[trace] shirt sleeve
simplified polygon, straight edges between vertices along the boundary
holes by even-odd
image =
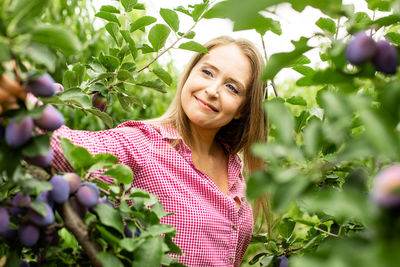
[[[89,151],[93,155],[104,153],[112,154],[118,158],[120,163],[128,165],[134,172],[138,171],[144,164],[149,150],[149,146],[151,141],[149,136],[144,129],[137,127],[124,127],[94,132],[79,130],[72,130],[65,126],[63,126],[54,132],[51,138],[50,144],[53,150],[54,150],[52,164],[56,171],[63,172],[67,172],[72,171],[72,167],[68,162],[62,152],[60,141],[61,138],[68,138],[74,145],[83,147]]]

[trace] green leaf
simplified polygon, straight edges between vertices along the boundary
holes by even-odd
[[[144,237],[153,236],[151,237],[156,237],[162,234],[165,234],[176,233],[176,229],[172,226],[164,224],[160,224],[156,225],[153,225],[149,227],[146,231],[142,232],[141,236]]]
[[[101,223],[107,226],[111,227],[115,229],[122,234],[124,233],[124,227],[121,215],[117,209],[106,204],[100,203],[102,204],[97,204],[93,209],[97,214],[99,218]]]
[[[108,12],[101,11],[97,13],[96,12],[95,16],[111,22],[114,22],[117,23],[120,27],[121,25],[116,15],[113,14]]]
[[[133,178],[133,173],[131,169],[126,165],[122,164],[118,164],[112,167],[103,174],[105,175],[112,176],[120,182],[124,184],[129,184],[132,182]]]
[[[272,261],[274,258],[274,256],[272,255],[270,256],[265,256],[261,259],[260,264],[260,266],[269,266],[272,262]]]
[[[86,69],[85,65],[82,64],[78,62],[79,63],[75,63],[72,68],[72,71],[74,71],[76,80],[78,87],[84,80],[84,78],[86,73]]]
[[[9,40],[0,36],[0,62],[9,61],[11,58],[11,52],[10,47]],[[26,54],[29,55],[29,53]],[[41,63],[40,61],[39,63]],[[53,56],[54,58],[54,55]]]
[[[386,34],[385,37],[387,39],[392,43],[396,45],[396,46],[400,46],[400,34],[396,32],[390,32]]]
[[[47,155],[50,151],[50,134],[42,134],[44,135],[39,135],[34,137],[28,144],[23,147],[22,154],[25,156],[30,157],[34,157],[40,155]]]
[[[119,8],[118,10],[116,7],[109,5],[103,5],[102,7],[101,5],[100,11],[104,11],[106,12],[120,14]]]
[[[129,31],[125,30],[121,30],[120,32],[124,39],[129,45],[129,47],[131,54],[134,60],[137,56],[137,49],[134,41],[131,36]]]
[[[206,9],[207,9],[209,5],[206,1],[206,3],[198,4],[194,5],[194,8],[191,15],[194,21],[197,22],[202,14],[203,14]]]
[[[105,67],[106,67],[108,71],[114,71],[119,67],[120,63],[119,59],[116,57],[109,55],[105,55],[102,53],[100,53],[98,58],[100,63]]]
[[[170,28],[167,26],[163,24],[156,24],[150,29],[148,37],[149,41],[154,49],[156,51],[160,50],[165,44],[168,37],[170,33]]]
[[[293,96],[291,97],[287,99],[286,98],[286,102],[291,104],[294,105],[307,106],[307,102],[306,101],[303,97],[299,96]]]
[[[7,35],[14,38],[16,34],[25,33],[29,33],[32,29],[34,19],[38,18],[49,5],[50,0],[19,0],[17,1],[13,1],[12,4],[4,1],[1,1],[0,3],[4,3],[5,11],[6,13],[8,8],[10,12],[7,17],[10,19],[6,25],[8,24],[7,31]],[[2,17],[3,21],[6,17]]]
[[[132,106],[134,105],[138,105],[141,103],[133,97],[129,95],[121,93],[118,93],[117,96],[120,103],[122,107],[125,111],[130,112],[132,111]]]
[[[40,201],[32,201],[29,205],[30,209],[31,208],[39,214],[43,216],[46,216],[47,211],[46,210],[46,206],[44,202]]]
[[[323,18],[321,17],[315,24],[320,28],[323,30],[327,31],[333,34],[337,33],[336,32],[336,23],[331,19],[327,18]]]
[[[321,141],[322,137],[321,124],[318,120],[312,120],[306,127],[304,131],[304,147],[306,155],[310,158],[311,158],[317,155],[318,151],[320,151],[321,147]]]
[[[399,149],[395,134],[386,124],[383,116],[381,117],[376,113],[371,110],[364,110],[360,112],[360,117],[364,125],[366,131],[366,135],[369,140],[369,142],[383,154],[394,160],[398,158],[399,154]]]
[[[64,54],[69,55],[78,53],[82,48],[82,46],[79,40],[70,30],[60,26],[54,25],[42,25],[37,27],[36,26],[32,34],[32,39],[47,46],[61,50]]]
[[[295,46],[294,50],[290,52],[273,54],[269,59],[267,64],[263,71],[262,80],[272,80],[278,72],[282,69],[287,67],[301,57],[304,53],[308,51],[313,48],[307,45],[308,39],[304,37],[300,37],[302,38],[297,42],[293,41],[292,42]]]
[[[113,120],[110,115],[97,109],[90,107],[91,108],[86,108],[85,111],[89,112],[95,115],[101,119],[105,124],[108,128],[112,128],[113,126]]]
[[[400,15],[396,14],[391,14],[393,15],[389,15],[385,17],[383,17],[378,19],[371,23],[379,26],[381,27],[388,26],[398,23],[399,21],[400,23]]]
[[[172,82],[172,78],[168,72],[161,68],[155,68],[151,71],[155,74],[165,83],[170,86]]]
[[[92,104],[90,99],[88,95],[79,88],[71,88],[67,90],[66,90],[60,95],[59,99],[65,102],[70,104],[74,104],[86,109],[92,107]]]
[[[135,70],[136,70],[136,64],[132,62],[126,62],[122,64],[120,68],[121,69],[127,70],[127,71],[131,72]]]
[[[160,14],[161,16],[164,20],[171,28],[174,32],[177,32],[179,29],[179,25],[180,23],[179,18],[175,11],[169,9],[163,8],[160,9]]]
[[[130,25],[130,32],[132,32],[136,30],[140,29],[144,27],[152,24],[157,21],[157,19],[151,16],[143,16],[139,18],[132,23]]]
[[[196,33],[193,31],[189,31],[184,37],[184,38],[189,39],[193,39],[195,37]],[[182,36],[186,33],[179,32],[178,33],[179,36]]]
[[[277,135],[277,139],[285,144],[289,145],[293,144],[294,139],[293,135],[294,131],[294,120],[292,115],[284,105],[284,104],[277,101],[270,101],[265,103],[265,105],[270,123],[276,127]]]
[[[124,266],[120,260],[115,256],[112,254],[105,252],[99,252],[101,253],[97,253],[96,256],[100,261],[101,262],[103,267],[122,267]]]
[[[63,153],[63,154],[75,171],[76,170],[88,166],[92,163],[92,155],[84,148],[79,146],[75,146],[71,141],[63,137],[60,141],[61,146]]]
[[[141,246],[134,251],[134,255],[133,256],[134,260],[133,262],[133,266],[159,267],[161,265],[162,257],[162,242],[161,237],[151,237],[146,240]]]
[[[75,74],[76,73],[71,70],[66,70],[64,73],[62,83],[65,89],[67,89],[78,86],[78,83]]]
[[[136,8],[137,0],[121,0],[121,4],[122,4],[126,12],[130,12],[131,11],[135,8]]]
[[[154,89],[162,93],[166,93],[165,85],[160,79],[156,79],[156,80],[145,81],[137,83],[135,84],[137,85],[146,87]]]
[[[32,42],[28,47],[27,46],[25,51],[24,51],[26,56],[36,63],[44,65],[48,70],[50,72],[54,72],[56,67],[56,60],[57,60],[56,56],[53,51],[46,46],[35,42]],[[4,61],[8,60],[6,55],[3,56],[2,53],[8,53],[8,47],[3,49],[2,44],[0,40],[0,61]],[[2,57],[5,57],[5,60],[2,60]]]
[[[118,80],[124,81],[125,80],[132,78],[132,74],[128,71],[123,69],[120,69],[118,72],[117,76]]]
[[[119,31],[119,27],[117,23],[113,22],[110,22],[105,25],[105,28],[107,31],[111,36],[114,40],[117,45],[119,46],[118,35]]]
[[[282,237],[286,239],[288,239],[292,236],[296,223],[296,222],[291,219],[287,218],[285,218],[285,219],[281,221],[278,227],[279,232]]]
[[[190,41],[185,43],[180,44],[179,48],[191,51],[203,53],[208,53],[208,50],[202,45],[194,41]]]
[[[96,154],[92,159],[92,165],[88,170],[87,172],[90,173],[98,170],[112,167],[112,165],[113,165],[119,161],[117,157],[113,155],[109,154],[105,154],[101,153],[103,154]]]

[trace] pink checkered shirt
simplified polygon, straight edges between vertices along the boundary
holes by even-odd
[[[142,122],[128,121],[113,129],[95,132],[72,130],[64,126],[54,132],[51,143],[55,156],[52,164],[58,171],[70,171],[70,167],[61,153],[61,148],[56,136],[69,138],[74,144],[85,147],[91,154],[109,153],[118,157],[121,163],[128,165],[134,172],[133,186],[147,191],[157,196],[166,211],[174,213],[174,215],[164,217],[161,222],[174,226],[177,230],[177,235],[173,240],[181,249],[184,255],[179,257],[179,262],[191,266],[239,266],[250,241],[253,224],[251,205],[245,200],[245,189],[246,185],[241,172],[242,164],[239,156],[230,154],[228,164],[228,175],[229,191],[228,195],[221,192],[209,176],[195,168],[191,155],[191,151],[174,128],[158,126],[150,126]],[[174,148],[170,145],[171,140],[180,139],[178,146]],[[240,209],[236,204],[235,199],[240,202]]]

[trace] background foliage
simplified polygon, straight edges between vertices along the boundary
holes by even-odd
[[[157,21],[145,14],[145,5],[134,1],[115,1],[115,5],[103,7],[94,11],[95,16],[104,20],[104,28],[94,30],[89,1],[77,1],[3,0],[0,7],[0,69],[23,83],[29,70],[47,71],[67,89],[60,95],[43,101],[54,104],[63,112],[68,126],[75,129],[99,130],[111,127],[125,120],[153,118],[162,114],[173,96],[179,71],[170,64],[162,66],[156,61],[167,48],[166,43],[188,50],[203,51],[203,47],[192,40],[195,28],[181,29],[179,16],[193,17],[193,26],[203,19],[218,18],[233,20],[235,31],[253,29],[263,36],[269,31],[279,35],[282,31],[280,23],[273,14],[275,6],[286,3],[299,13],[307,7],[319,9],[323,15],[315,24],[321,29],[312,36],[293,40],[293,51],[268,56],[262,79],[269,82],[269,92],[276,90],[278,97],[270,93],[264,104],[270,124],[269,143],[254,145],[253,152],[267,162],[267,168],[249,177],[247,194],[252,201],[260,198],[266,200],[260,205],[253,204],[256,211],[264,208],[269,211],[266,221],[259,216],[251,244],[242,265],[277,266],[289,259],[289,266],[397,266],[400,259],[397,252],[400,248],[400,221],[398,209],[384,207],[371,196],[376,175],[386,167],[399,161],[400,153],[399,121],[400,117],[400,91],[399,74],[387,75],[377,72],[370,62],[356,67],[348,63],[345,56],[346,47],[355,32],[365,31],[376,40],[386,39],[398,48],[400,44],[399,21],[399,2],[390,0],[366,0],[369,9],[380,15],[379,19],[362,12],[355,12],[353,5],[343,5],[341,0],[312,1],[298,0],[245,1],[233,0],[222,1],[210,6],[207,0],[191,6],[159,10],[164,21]],[[10,152],[3,143],[0,156],[3,173],[0,190],[3,202],[21,190],[34,196],[44,189],[42,185],[29,188],[15,178],[23,152]],[[71,265],[70,250],[81,255],[76,261],[88,259],[69,232],[63,229],[59,231],[64,239],[58,249],[64,252],[48,259],[50,263],[60,259]],[[104,238],[103,251],[113,252],[120,264],[131,264],[130,260],[123,256],[124,244]],[[300,79],[275,85],[274,78],[282,68],[290,68],[303,75]],[[100,112],[91,105],[90,96],[95,91],[102,93],[108,100],[106,112]],[[171,258],[155,257],[154,266],[175,264]],[[312,61],[305,55],[312,50],[318,50],[321,64]],[[155,255],[174,250],[173,245],[163,243],[162,250],[151,251]],[[159,231],[139,237],[155,241]],[[146,245],[128,248],[138,252],[148,249]],[[0,244],[2,254],[10,253],[8,245]],[[35,252],[31,251],[26,258],[33,261]],[[311,39],[319,43],[315,46],[309,45]],[[15,155],[15,162],[9,159],[9,153]],[[141,201],[150,197],[138,194]],[[149,223],[157,227],[157,219]],[[172,234],[172,229],[163,230]],[[154,60],[153,64],[141,69]],[[10,118],[16,114],[7,113]]]

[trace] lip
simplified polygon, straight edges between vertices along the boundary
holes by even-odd
[[[196,100],[203,106],[204,106],[210,110],[214,112],[218,112],[218,109],[214,106],[204,101],[199,98],[195,97]]]

